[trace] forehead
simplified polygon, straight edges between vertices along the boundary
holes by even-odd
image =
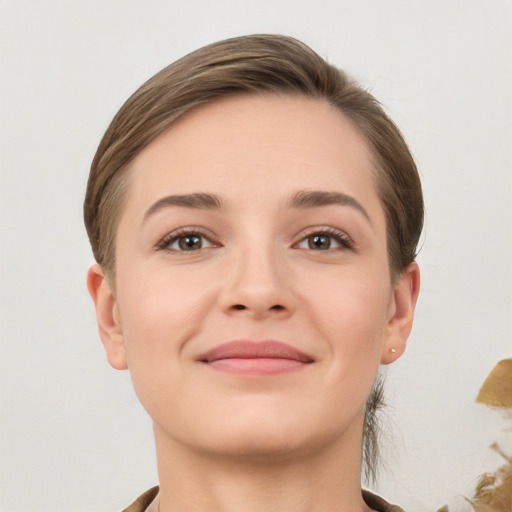
[[[343,192],[358,196],[371,195],[376,198],[370,152],[365,140],[346,117],[323,100],[289,96],[266,95],[231,97],[196,108],[175,123],[137,156],[131,166],[130,184],[125,204],[125,208],[143,208],[160,196],[202,191],[233,198],[256,204],[258,197],[267,198],[288,195],[294,190],[322,190]]]

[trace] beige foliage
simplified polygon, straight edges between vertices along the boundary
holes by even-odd
[[[480,390],[476,399],[477,402],[493,407],[504,408],[512,408],[512,358],[499,361],[486,379]]]
[[[512,457],[508,456],[502,451],[496,442],[490,446],[505,459],[506,463],[493,473],[485,473],[479,478],[474,495],[471,499],[466,498],[473,508],[474,512],[512,512]],[[476,401],[490,407],[502,409],[512,413],[512,358],[499,361],[486,379],[479,392]],[[440,508],[437,512],[451,512],[446,505]]]

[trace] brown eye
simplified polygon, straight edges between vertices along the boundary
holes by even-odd
[[[328,251],[344,249],[353,249],[353,242],[344,232],[330,228],[323,228],[323,229],[305,236],[295,247],[299,249],[304,249],[318,251]]]
[[[157,245],[158,249],[173,252],[191,252],[213,247],[217,246],[205,235],[191,231],[183,231],[165,238]]]
[[[179,237],[176,241],[180,250],[187,251],[191,251],[201,249],[203,246],[203,237],[196,235],[189,235],[185,236]]]
[[[316,250],[328,250],[331,246],[331,236],[322,234],[317,234],[307,237],[308,248]]]

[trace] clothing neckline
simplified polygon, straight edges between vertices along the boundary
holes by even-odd
[[[367,490],[362,489],[362,495],[364,500],[367,505],[377,512],[404,512],[403,509],[395,505],[389,503],[381,497]],[[150,512],[149,508],[157,498],[159,491],[159,486],[155,486],[144,493],[128,507],[121,512]]]

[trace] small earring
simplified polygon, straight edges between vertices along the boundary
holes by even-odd
[[[396,349],[394,348],[390,348],[390,352],[392,353],[396,353]]]

